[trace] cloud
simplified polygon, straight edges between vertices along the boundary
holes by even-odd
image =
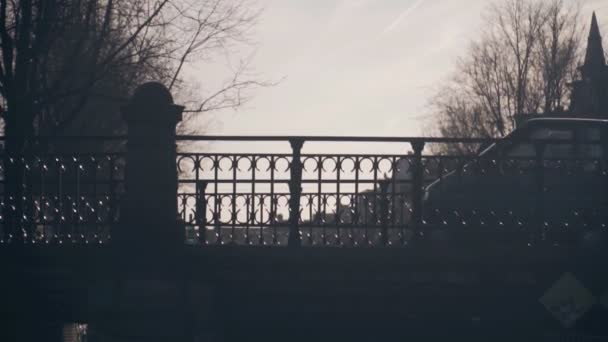
[[[417,0],[417,1],[407,8],[389,25],[384,29],[383,34],[384,34],[388,33],[392,31],[404,20],[416,10],[424,1],[425,0]]]

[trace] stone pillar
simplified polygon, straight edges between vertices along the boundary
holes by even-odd
[[[185,237],[183,227],[178,221],[177,208],[176,125],[181,119],[183,107],[174,104],[171,94],[161,83],[146,83],[137,88],[129,103],[122,108],[123,116],[128,125],[128,135],[125,174],[125,194],[120,207],[120,223],[114,228],[110,242],[114,249],[110,266],[102,276],[103,281],[98,280],[92,285],[90,294],[91,302],[97,301],[96,308],[97,316],[90,319],[90,342],[191,341],[192,337],[188,300],[184,289],[188,280],[186,274],[187,265],[181,252]]]
[[[183,244],[184,238],[183,228],[177,222],[177,180],[175,131],[177,123],[181,121],[183,107],[174,104],[171,93],[161,83],[149,82],[138,87],[128,104],[122,108],[122,114],[128,125],[128,135],[125,177],[125,197],[122,203],[120,213],[121,223],[112,233],[112,242],[126,247],[133,246],[161,246],[165,247]]]

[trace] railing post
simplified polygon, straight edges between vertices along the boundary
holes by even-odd
[[[301,139],[292,139],[289,141],[292,148],[292,161],[290,167],[290,177],[289,188],[290,192],[289,207],[289,231],[288,246],[293,247],[297,247],[301,246],[301,233],[299,228],[300,214],[300,205],[302,189],[302,173],[303,165],[301,159],[301,150],[305,141]]]
[[[113,242],[123,246],[146,245],[169,247],[183,244],[184,238],[183,225],[178,224],[177,213],[177,178],[175,129],[182,116],[183,107],[174,104],[171,93],[161,83],[149,82],[138,87],[127,105],[122,108],[122,114],[128,126],[128,136],[125,172],[125,197],[121,206],[120,223],[112,234]]]
[[[205,181],[196,181],[196,213],[195,222],[199,229],[199,233],[198,240],[201,245],[206,245],[206,226],[207,222],[206,215],[207,206],[206,193],[206,188],[208,183]]]
[[[413,178],[412,201],[412,221],[414,232],[414,239],[419,238],[422,233],[421,231],[422,225],[422,205],[423,193],[424,179],[422,159],[422,152],[426,143],[421,140],[413,140],[411,144],[413,151]]]

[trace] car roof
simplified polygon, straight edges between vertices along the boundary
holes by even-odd
[[[546,117],[542,118],[533,118],[526,121],[519,127],[511,132],[502,139],[505,140],[511,139],[529,129],[540,126],[540,127],[548,125],[555,126],[563,125],[568,127],[577,126],[599,126],[608,125],[608,120],[600,119],[581,118],[561,117]],[[479,155],[483,155],[491,151],[496,147],[496,142],[479,152]]]
[[[550,117],[545,118],[535,118],[527,120],[522,126],[522,128],[527,126],[546,125],[544,124],[561,125],[561,124],[568,125],[608,125],[608,120],[604,119],[578,118],[568,118]]]

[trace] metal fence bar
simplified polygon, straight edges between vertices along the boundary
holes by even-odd
[[[290,192],[289,207],[289,229],[290,227],[288,245],[291,247],[301,247],[301,234],[299,226],[300,222],[300,204],[302,189],[302,173],[303,165],[301,159],[301,150],[305,140],[295,139],[291,139],[290,143],[293,153],[290,168],[290,177],[289,188]]]
[[[198,241],[201,245],[205,245],[207,243],[206,234],[207,220],[206,216],[207,208],[207,202],[206,195],[207,181],[198,180],[196,187],[196,212],[195,210],[196,218],[196,224],[199,230]]]
[[[544,205],[545,193],[545,172],[544,157],[547,145],[545,143],[534,143],[535,154],[534,175],[536,189],[536,201],[534,211],[534,235],[531,242],[534,243],[540,243],[546,240],[545,221],[545,210]]]
[[[379,208],[380,216],[380,226],[381,230],[380,234],[381,240],[381,244],[385,247],[389,245],[388,229],[389,213],[389,201],[388,194],[389,180],[383,180],[379,182],[380,194]]]
[[[420,237],[422,226],[422,199],[423,195],[424,179],[423,180],[424,173],[422,161],[422,152],[426,142],[418,140],[411,143],[413,150],[413,180],[412,203],[412,221],[414,233],[414,238]]]

